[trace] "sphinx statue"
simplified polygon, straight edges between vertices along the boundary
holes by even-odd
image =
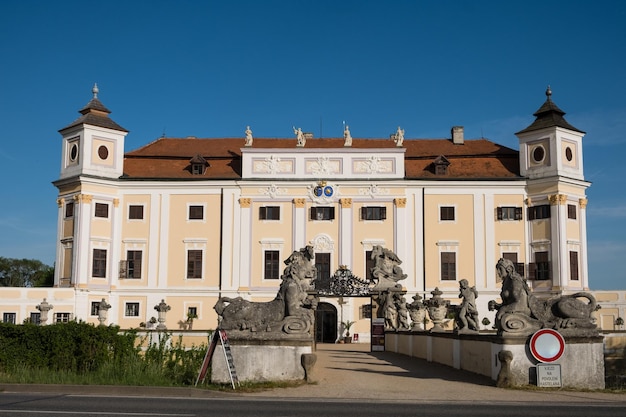
[[[314,320],[314,310],[317,304],[316,298],[307,294],[311,287],[311,281],[316,275],[316,268],[312,261],[315,253],[311,245],[294,252],[284,262],[286,266],[281,277],[281,285],[274,300],[267,302],[252,302],[239,297],[234,298],[222,297],[218,300],[214,308],[218,315],[218,329],[259,333],[271,333],[275,336],[283,334],[305,335],[310,333]]]
[[[502,278],[501,298],[502,302],[498,303],[493,300],[489,301],[489,310],[497,310],[495,324],[500,336],[522,336],[531,334],[542,328],[551,328],[557,330],[565,336],[595,336],[600,334],[592,315],[599,307],[593,295],[586,292],[579,292],[569,295],[560,295],[545,299],[539,298],[532,294],[525,279],[516,272],[514,265],[510,260],[501,258],[496,265],[497,274]]]

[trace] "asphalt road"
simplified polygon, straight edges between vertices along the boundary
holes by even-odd
[[[368,416],[426,416],[467,417],[477,416],[494,417],[528,417],[549,415],[553,417],[587,417],[591,415],[595,417],[624,417],[626,410],[622,405],[593,404],[580,404],[510,403],[484,402],[476,403],[454,402],[422,403],[418,404],[399,401],[392,402],[318,399],[319,400],[280,400],[274,399],[240,398],[219,399],[215,398],[139,397],[11,393],[2,393],[0,397],[0,416],[66,417],[83,416],[114,417],[127,416],[180,417],[192,417],[219,416],[223,417],[246,416],[273,417]]]

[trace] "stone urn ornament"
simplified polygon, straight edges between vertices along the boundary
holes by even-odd
[[[102,299],[98,304],[98,317],[99,325],[101,326],[105,326],[105,323],[107,319],[107,312],[111,307],[110,303],[109,305],[103,297]]]
[[[424,320],[426,316],[427,311],[425,306],[420,295],[416,293],[416,295],[412,297],[414,301],[406,306],[409,311],[409,315],[411,319],[411,331],[415,331],[424,330]]]
[[[165,330],[166,328],[165,324],[166,318],[166,313],[172,308],[164,302],[163,298],[160,303],[153,308],[158,312],[158,319],[157,319],[159,324],[156,327],[157,330]]]
[[[446,318],[449,304],[449,301],[442,298],[441,295],[444,293],[437,287],[430,293],[434,296],[431,299],[424,301],[424,304],[427,308],[428,313],[433,323],[433,328],[430,329],[431,332],[441,332],[445,331],[441,324],[444,320]]]

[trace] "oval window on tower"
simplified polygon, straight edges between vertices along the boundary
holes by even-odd
[[[70,152],[70,161],[74,162],[77,160],[78,154],[78,145],[79,144],[75,143],[71,145]]]
[[[567,147],[565,151],[566,159],[571,162],[573,158],[573,153],[571,148],[569,147]]]
[[[536,163],[542,162],[545,156],[545,151],[543,147],[541,146],[536,146],[532,154],[534,162],[538,162]]]
[[[102,160],[106,160],[108,158],[109,152],[107,147],[103,145],[101,145],[98,149],[98,155]]]

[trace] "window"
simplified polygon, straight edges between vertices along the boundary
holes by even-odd
[[[567,207],[567,211],[568,219],[574,219],[574,221],[577,217],[577,214],[576,205],[568,204]]]
[[[202,264],[203,250],[188,250],[187,267],[187,278],[190,279],[202,278]]]
[[[129,219],[132,220],[142,220],[144,217],[144,206],[142,205],[130,205],[129,208]]]
[[[530,207],[528,209],[528,220],[533,220],[550,218],[550,206],[548,205],[540,205],[536,206]]]
[[[187,312],[187,317],[192,318],[197,318],[198,316],[197,311],[197,307],[188,307]]]
[[[264,279],[278,279],[280,274],[279,267],[279,251],[271,250],[266,250],[264,253]]]
[[[3,313],[3,322],[5,323],[16,324],[16,313]]]
[[[204,218],[204,206],[200,205],[192,205],[190,206],[189,207],[189,220],[203,220]]]
[[[125,316],[128,317],[139,317],[139,303],[137,302],[127,302],[129,303],[125,303]]]
[[[371,319],[372,317],[372,308],[371,304],[368,304],[360,306],[359,311],[359,318],[362,319]]]
[[[101,278],[105,278],[106,276],[107,251],[102,249],[94,249],[93,254],[92,277]]]
[[[531,276],[536,280],[550,280],[550,268],[549,255],[547,251],[543,252],[535,252],[535,263],[530,265],[531,269]]]
[[[197,163],[193,163],[191,167],[192,169],[192,174],[195,175],[202,175],[204,172],[204,164]]]
[[[41,322],[41,313],[39,312],[31,312],[30,315],[30,323],[37,325],[39,325]]]
[[[522,207],[497,207],[497,220],[522,220]]]
[[[108,218],[109,205],[104,203],[95,203],[95,217],[104,218]]]
[[[259,219],[262,220],[280,220],[280,207],[278,206],[262,206],[264,207],[259,207]]]
[[[70,313],[55,313],[54,318],[54,322],[59,323],[66,323],[70,321]]]
[[[518,254],[515,252],[503,252],[502,254],[502,258],[509,260],[514,264],[516,271],[519,275],[523,277],[525,276],[525,272],[524,263],[519,263],[518,260]],[[500,278],[497,279],[500,281]]]
[[[129,250],[127,253],[127,278],[134,278],[139,279],[141,278],[142,262],[142,251],[133,250]]]
[[[386,207],[361,207],[361,220],[386,220]]]
[[[570,251],[569,253],[570,271],[570,280],[578,281],[579,279],[578,256],[578,252],[574,251]]]
[[[443,221],[454,221],[455,219],[455,207],[451,206],[444,206],[440,207],[440,220]]]
[[[441,252],[441,280],[456,280],[456,252]]]
[[[65,216],[66,218],[70,218],[74,216],[74,207],[75,209],[74,202],[69,201],[71,202],[67,202],[65,208]]]
[[[311,211],[310,220],[333,220],[335,217],[335,207],[311,207]]]
[[[365,252],[365,275],[368,280],[370,278],[372,269],[376,266],[376,260],[372,258],[372,251],[370,250]]]
[[[328,282],[330,278],[331,274],[330,261],[330,253],[315,253],[315,264],[317,271],[317,279],[322,282]]]
[[[99,312],[99,308],[100,302],[94,301],[95,302],[91,302],[91,306],[90,313],[91,316],[98,316]]]

